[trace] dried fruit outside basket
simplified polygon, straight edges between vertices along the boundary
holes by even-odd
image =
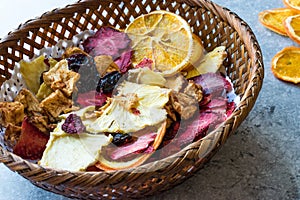
[[[241,96],[241,100],[233,114],[218,128],[202,140],[191,144],[176,154],[162,160],[144,165],[133,169],[113,172],[71,172],[59,170],[47,169],[27,161],[7,151],[0,144],[0,159],[7,167],[23,176],[39,187],[60,194],[70,197],[83,199],[140,198],[154,194],[171,188],[180,183],[201,168],[215,153],[246,117],[252,108],[261,88],[264,74],[261,50],[253,33],[248,25],[235,14],[207,0],[196,0],[158,1],[154,0],[132,1],[126,0],[122,1],[86,0],[44,14],[39,18],[31,20],[27,22],[1,40],[0,45],[0,83],[13,77],[13,67],[22,59],[29,59],[40,53],[41,48],[54,46],[60,40],[69,40],[82,31],[99,29],[101,25],[109,25],[123,29],[128,25],[131,20],[144,13],[159,9],[167,10],[180,15],[188,21],[192,28],[193,32],[200,36],[206,50],[210,51],[217,46],[224,45],[229,55],[225,62],[226,72],[233,82],[236,93]]]

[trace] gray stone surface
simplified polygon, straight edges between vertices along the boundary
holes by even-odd
[[[295,200],[300,198],[300,90],[299,85],[297,86],[280,81],[274,77],[270,70],[270,63],[273,56],[284,47],[293,45],[298,46],[288,38],[276,34],[263,27],[258,21],[258,13],[263,10],[280,7],[284,7],[281,0],[271,0],[267,1],[259,0],[232,0],[228,1],[216,0],[215,2],[231,10],[236,13],[249,24],[256,36],[263,52],[265,68],[265,77],[263,87],[256,104],[254,108],[247,118],[221,149],[205,167],[188,180],[173,189],[152,197],[148,200],[173,199],[195,199],[216,200],[231,199],[229,200],[241,199],[246,200],[259,199],[272,199],[276,200],[287,199]],[[0,200],[27,199],[59,199],[63,200],[68,199],[40,189],[34,186],[27,181],[0,164]]]

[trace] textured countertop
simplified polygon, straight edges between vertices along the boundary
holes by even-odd
[[[267,1],[257,0],[232,0],[228,1],[214,0],[218,4],[228,8],[237,14],[250,25],[256,36],[263,52],[265,71],[265,77],[263,87],[255,106],[247,118],[221,149],[205,167],[188,180],[173,189],[148,199],[152,200],[165,199],[182,200],[193,199],[216,200],[228,199],[232,200],[239,199],[247,200],[258,199],[300,199],[300,90],[299,86],[280,81],[274,77],[270,70],[270,63],[273,56],[284,47],[293,45],[298,46],[288,38],[276,34],[263,27],[258,21],[258,12],[268,9],[283,7],[282,0],[271,0]],[[0,38],[15,28],[21,23],[40,15],[44,12],[57,7],[63,7],[73,0],[55,0],[47,1],[29,0],[25,1],[19,0],[1,0],[0,9]],[[13,200],[18,199],[27,200],[48,199],[63,200],[67,198],[45,191],[34,186],[28,181],[7,169],[4,165],[0,163],[0,200]]]

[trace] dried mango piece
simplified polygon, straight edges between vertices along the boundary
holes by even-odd
[[[287,36],[286,30],[285,30],[283,22],[287,17],[299,14],[299,13],[300,12],[290,8],[275,8],[277,9],[266,10],[259,13],[259,20],[263,26],[264,25],[267,28],[277,33],[282,35]]]
[[[274,56],[272,60],[272,66],[271,68],[274,75],[279,79],[297,84],[300,83],[300,69],[299,65],[300,61],[300,48],[291,46],[292,47],[287,47],[283,49]]]
[[[23,60],[20,61],[20,71],[23,78],[25,82],[28,89],[35,94],[38,92],[40,85],[40,79],[41,75],[43,72],[48,70],[48,67],[44,61],[45,60],[45,56],[42,55],[33,60],[29,62],[27,62]]]

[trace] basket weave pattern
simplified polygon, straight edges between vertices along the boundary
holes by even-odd
[[[161,9],[170,11],[180,15],[188,21],[194,33],[200,36],[207,51],[212,51],[216,46],[224,45],[229,55],[225,62],[227,74],[232,80],[236,93],[241,97],[241,101],[234,113],[217,129],[207,137],[200,141],[191,144],[181,151],[173,156],[132,169],[114,172],[71,172],[46,169],[25,160],[7,151],[0,145],[0,159],[7,167],[23,176],[39,187],[68,197],[89,199],[132,198],[139,198],[166,190],[180,183],[198,170],[215,154],[230,135],[236,129],[249,113],[255,102],[261,88],[264,74],[261,50],[253,33],[247,24],[235,14],[207,0],[171,0],[166,1],[150,0],[133,1],[125,0],[121,1],[109,0],[84,0],[68,6],[45,13],[41,17],[27,21],[0,41],[0,83],[10,79],[14,65],[22,59],[31,59],[41,48],[54,46],[61,39],[69,40],[75,35],[86,30],[97,30],[103,25],[109,25],[123,29],[135,18],[151,11]]]

